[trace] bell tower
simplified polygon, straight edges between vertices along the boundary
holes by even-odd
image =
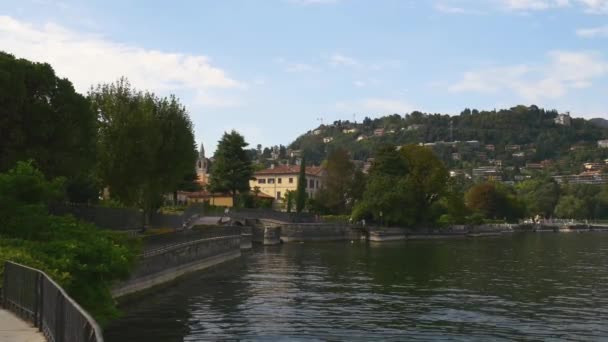
[[[204,186],[207,182],[208,176],[208,160],[205,156],[205,153],[203,144],[201,143],[200,149],[198,155],[198,156],[195,167],[196,172],[199,183],[203,184]]]

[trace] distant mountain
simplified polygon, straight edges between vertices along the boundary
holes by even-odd
[[[589,121],[599,127],[606,128],[608,128],[608,120],[601,118],[592,118],[594,119],[590,119]]]

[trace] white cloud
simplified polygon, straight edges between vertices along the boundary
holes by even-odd
[[[342,66],[353,67],[357,67],[361,65],[358,61],[351,57],[346,56],[338,53],[334,53],[329,59],[330,59],[330,64],[334,66]]]
[[[366,82],[359,80],[358,80],[353,83],[356,87],[364,87],[366,86]]]
[[[206,95],[209,89],[220,89],[243,88],[244,84],[228,76],[225,71],[212,65],[210,59],[206,56],[164,52],[116,42],[97,35],[77,32],[53,23],[48,23],[40,27],[6,16],[0,16],[0,47],[20,58],[49,63],[61,77],[66,77],[71,80],[78,91],[84,94],[93,84],[111,82],[125,75],[135,87],[156,91],[171,91],[182,90],[194,92],[195,96],[205,98],[212,102],[210,95]]]
[[[477,9],[465,8],[463,7],[453,6],[443,3],[436,3],[434,6],[435,10],[436,10],[442,13],[451,14],[467,14],[480,15],[485,14],[485,12]]]
[[[383,114],[404,113],[412,111],[413,107],[408,103],[398,99],[380,98],[369,98],[361,100],[355,101],[339,102],[335,104],[335,109],[339,111],[358,112],[363,112],[377,114]]]
[[[608,0],[577,0],[586,7],[586,11],[589,13],[600,14],[604,13],[608,13]]]
[[[513,66],[498,66],[464,73],[463,78],[458,82],[449,86],[448,90],[452,92],[464,92],[497,93],[508,91],[512,92],[527,100],[534,101],[544,98],[554,99],[566,95],[569,90],[592,87],[593,81],[608,74],[608,62],[593,52],[579,52],[555,51],[548,54],[550,61],[546,66],[517,65]]]
[[[570,5],[570,0],[503,0],[504,5],[509,9],[516,10],[543,10],[553,8],[565,7]]]
[[[300,5],[319,5],[336,3],[340,0],[288,0],[288,2]]]
[[[298,62],[294,62],[288,61],[282,57],[277,57],[274,61],[282,66],[284,71],[294,73],[316,72],[319,71],[318,68],[310,64]]]
[[[576,32],[578,36],[586,38],[601,37],[608,37],[608,25],[604,26],[603,26],[592,28],[588,28],[578,29]]]
[[[593,14],[608,14],[608,0],[498,0],[501,1],[503,6],[511,10],[520,10],[524,11],[535,10],[544,10],[567,7],[577,5],[582,8],[585,12]]]

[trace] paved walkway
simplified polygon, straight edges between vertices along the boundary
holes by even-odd
[[[46,342],[45,338],[36,328],[22,320],[13,314],[3,309],[0,309],[0,341],[5,342]]]

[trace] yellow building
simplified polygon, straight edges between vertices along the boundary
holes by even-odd
[[[280,165],[259,171],[254,173],[254,179],[250,181],[250,186],[253,192],[256,186],[261,193],[272,196],[276,201],[281,202],[288,191],[296,191],[297,188],[300,166],[296,165]],[[314,198],[323,186],[325,171],[320,167],[306,167],[305,173],[306,175],[306,191],[309,197]]]

